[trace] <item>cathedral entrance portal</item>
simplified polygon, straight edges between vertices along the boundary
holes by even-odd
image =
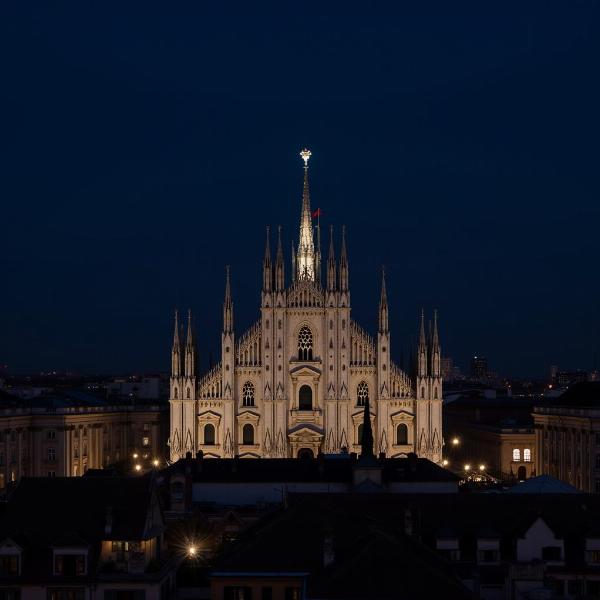
[[[310,459],[314,458],[314,454],[311,448],[301,448],[298,452],[297,457],[300,459]]]

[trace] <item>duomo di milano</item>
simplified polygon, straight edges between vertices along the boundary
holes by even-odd
[[[313,227],[309,193],[308,166],[310,151],[303,150],[304,178],[298,247],[291,257],[291,281],[286,281],[280,230],[274,264],[271,255],[268,230],[264,257],[260,316],[256,323],[239,338],[235,335],[233,302],[227,270],[221,341],[221,361],[206,374],[198,377],[194,332],[189,314],[185,345],[176,314],[172,356],[172,373],[170,387],[170,460],[201,450],[206,457],[291,457],[316,456],[319,452],[334,453],[360,451],[365,405],[368,401],[376,451],[392,457],[414,452],[439,464],[442,450],[442,392],[441,357],[436,318],[428,337],[421,317],[415,374],[409,375],[392,362],[385,277],[382,281],[377,334],[375,339],[352,319],[348,261],[344,230],[337,260],[332,234],[326,263],[321,261],[320,227]]]

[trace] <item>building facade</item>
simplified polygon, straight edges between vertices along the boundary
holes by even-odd
[[[83,475],[89,468],[102,468],[120,461],[130,459],[133,453],[148,454],[149,458],[164,461],[166,448],[167,416],[165,404],[133,404],[115,399],[107,401],[90,395],[79,393],[62,392],[41,396],[34,400],[25,400],[3,393],[0,399],[0,491],[24,476],[62,477]]]
[[[536,460],[536,473],[550,475],[568,483],[585,492],[600,493],[600,382],[581,382],[573,386],[560,396],[542,406],[535,406],[533,415],[535,427],[536,444],[539,449]]]
[[[238,339],[234,330],[233,302],[227,269],[221,343],[221,361],[205,375],[198,378],[195,339],[190,315],[185,343],[176,315],[172,352],[170,454],[172,462],[201,449],[205,456],[292,457],[360,450],[364,405],[369,402],[375,451],[401,457],[411,452],[440,463],[442,452],[442,394],[441,355],[436,316],[427,337],[422,313],[415,373],[409,375],[392,362],[385,275],[382,279],[377,336],[371,337],[351,316],[348,256],[344,228],[338,260],[331,229],[328,258],[322,262],[320,244],[320,226],[313,227],[309,191],[308,168],[309,151],[303,151],[304,177],[298,248],[291,251],[291,281],[286,280],[283,247],[279,228],[275,260],[273,264],[268,229],[264,259],[260,319]]]

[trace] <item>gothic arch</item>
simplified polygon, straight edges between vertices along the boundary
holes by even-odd
[[[313,410],[313,391],[310,385],[304,384],[300,387],[298,394],[298,409],[302,411],[305,410]]]
[[[254,427],[251,423],[247,423],[243,426],[242,433],[242,445],[254,445]]]

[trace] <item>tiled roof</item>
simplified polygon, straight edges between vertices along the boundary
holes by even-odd
[[[472,597],[455,576],[453,568],[436,553],[402,531],[402,513],[398,514],[392,523],[385,524],[370,511],[358,511],[337,502],[337,497],[326,496],[315,502],[298,497],[291,508],[271,517],[246,533],[215,566],[215,571],[222,575],[234,572],[256,573],[267,572],[309,573],[307,597],[356,599],[363,598],[433,598],[464,599]],[[333,560],[329,565],[324,565],[324,541],[330,537]]]
[[[182,459],[167,469],[171,473],[184,470],[188,460],[190,461],[194,482],[268,482],[272,481],[283,482],[351,482],[353,469],[357,464],[357,459],[352,455],[323,455],[313,459],[275,458],[245,459],[207,458]],[[383,482],[456,482],[460,479],[449,471],[424,458],[387,458],[375,460],[383,469]]]

